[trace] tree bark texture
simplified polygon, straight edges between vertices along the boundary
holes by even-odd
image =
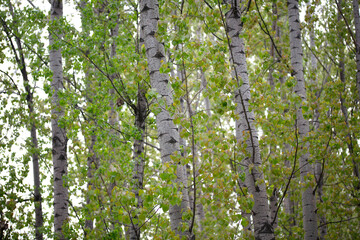
[[[307,186],[309,182],[305,180],[312,172],[312,166],[309,160],[309,153],[305,150],[309,147],[309,143],[303,143],[302,140],[309,135],[309,122],[304,118],[301,105],[297,107],[297,130],[300,136],[300,150],[303,151],[299,157],[301,182],[305,185],[302,190],[303,222],[306,240],[317,240],[317,227],[316,204],[315,196],[311,187]],[[303,55],[299,14],[299,7],[298,0],[288,0],[288,12],[290,31],[290,41],[291,57],[292,75],[297,79],[297,83],[293,91],[301,98],[303,105],[306,101],[306,92],[303,68]]]
[[[239,116],[239,121],[237,121],[236,130],[242,134],[237,134],[237,138],[238,144],[246,144],[247,155],[243,161],[246,166],[245,173],[246,173],[245,184],[249,191],[253,195],[254,201],[254,205],[252,211],[255,239],[259,240],[274,239],[274,232],[270,222],[270,216],[269,207],[263,175],[259,170],[262,163],[261,158],[257,131],[254,125],[255,117],[253,112],[249,111],[250,89],[249,80],[248,76],[244,43],[243,39],[238,36],[242,30],[242,23],[240,14],[239,1],[235,0],[230,2],[232,3],[231,8],[226,14],[226,29],[230,42],[230,57],[234,67],[233,76],[237,81],[237,87],[239,88],[234,91],[235,99]]]
[[[158,138],[160,145],[161,158],[163,163],[172,162],[170,156],[179,153],[179,138],[180,140],[178,129],[173,122],[173,117],[167,109],[173,102],[172,92],[169,86],[169,78],[168,74],[160,73],[159,69],[163,61],[165,61],[165,50],[163,45],[155,37],[158,29],[159,11],[159,4],[157,0],[142,0],[140,3],[140,23],[142,32],[141,36],[143,37],[141,40],[145,45],[151,87],[155,89],[159,96],[158,100],[159,108],[159,112],[156,116],[156,122],[158,133]],[[188,235],[188,231],[180,228],[184,220],[182,220],[182,213],[188,209],[189,209],[189,204],[187,188],[181,189],[182,195],[182,201],[180,205],[170,205],[170,216],[171,228],[176,234],[181,236]],[[187,180],[185,167],[180,163],[174,163],[177,167],[177,178],[176,182],[184,186]]]
[[[63,226],[68,217],[68,202],[69,198],[65,180],[67,173],[67,137],[65,128],[59,125],[59,121],[64,115],[64,111],[59,102],[59,93],[63,88],[63,79],[62,58],[61,49],[55,44],[61,39],[62,35],[61,31],[58,28],[59,24],[55,22],[62,18],[63,14],[63,0],[52,0],[51,2],[50,19],[55,23],[56,27],[51,27],[49,36],[50,42],[49,46],[50,48],[50,68],[53,74],[51,85],[52,92],[52,108],[51,112],[52,116],[51,124],[52,128],[52,153],[54,172],[54,217],[55,239],[66,239],[63,233]]]
[[[143,201],[139,193],[140,190],[143,189],[144,169],[145,165],[144,150],[144,145],[145,133],[147,110],[147,103],[145,94],[146,92],[143,86],[138,86],[137,100],[137,104],[135,120],[135,125],[138,130],[138,135],[134,142],[133,149],[134,147],[133,154],[134,164],[132,185],[136,200],[137,205],[135,207],[139,212],[143,206]],[[141,234],[138,221],[138,213],[132,220],[132,225],[130,228],[130,240],[140,240]]]

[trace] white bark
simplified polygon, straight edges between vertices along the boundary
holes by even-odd
[[[55,234],[57,239],[66,239],[62,231],[63,225],[68,217],[68,190],[64,181],[64,178],[67,174],[67,137],[65,128],[59,126],[59,119],[64,116],[64,111],[62,106],[60,106],[58,94],[63,88],[63,78],[62,59],[61,48],[53,46],[62,38],[62,32],[56,27],[51,27],[49,36],[50,42],[49,46],[50,48],[50,68],[53,74],[53,77],[51,87],[53,93],[52,98],[52,111],[51,109],[52,118],[51,122],[52,128],[52,149],[54,172],[54,220]],[[62,0],[52,0],[51,3],[50,17],[52,21],[56,21],[63,17],[63,7]]]
[[[179,153],[179,133],[177,128],[173,122],[173,117],[167,109],[173,102],[171,90],[169,86],[169,78],[168,74],[160,73],[159,69],[163,61],[165,61],[165,50],[163,45],[155,37],[158,29],[159,11],[159,4],[157,0],[142,0],[140,3],[140,23],[142,31],[143,40],[145,45],[146,55],[148,62],[148,68],[151,86],[155,89],[159,96],[158,100],[159,106],[159,112],[156,117],[156,121],[161,152],[161,158],[163,163],[172,162],[170,156]],[[180,229],[181,224],[185,222],[182,219],[182,214],[189,206],[188,194],[186,188],[182,189],[182,201],[180,205],[170,205],[170,214],[171,228],[178,235],[183,236],[188,234],[187,230]],[[186,171],[185,167],[179,163],[172,163],[177,165],[177,178],[176,182],[182,185],[186,185]]]
[[[312,188],[308,186],[309,182],[305,180],[310,173],[311,175],[311,164],[309,160],[309,153],[305,150],[309,147],[309,143],[302,143],[302,139],[309,135],[309,122],[305,119],[304,119],[301,106],[298,106],[297,113],[297,127],[300,137],[300,149],[304,150],[299,157],[301,182],[305,185],[302,190],[303,222],[306,240],[317,239],[316,203]],[[299,7],[298,0],[288,0],[288,11],[290,31],[291,62],[293,74],[297,81],[294,91],[301,99],[303,105],[306,101],[306,95],[305,82],[303,68],[303,54],[301,38],[301,30],[299,16]]]
[[[257,131],[254,125],[255,117],[253,112],[249,111],[250,89],[249,80],[247,70],[246,58],[243,39],[239,37],[242,29],[242,25],[239,6],[239,1],[233,0],[231,9],[226,13],[227,33],[230,39],[230,56],[234,67],[233,76],[236,78],[238,87],[235,91],[235,99],[239,116],[239,121],[237,121],[236,130],[244,134],[238,134],[238,144],[245,144],[246,146],[247,155],[243,162],[247,166],[245,183],[249,191],[253,195],[254,201],[254,205],[252,211],[255,239],[259,239],[264,240],[269,239],[274,239],[274,232],[270,222],[270,216],[269,207],[263,174],[258,170],[262,163],[261,158]]]
[[[241,212],[242,217],[243,217],[247,220],[248,224],[246,226],[243,222],[242,224],[244,228],[244,236],[248,236],[248,234],[252,232],[251,225],[252,227],[251,213],[248,213],[242,209]],[[243,129],[236,127],[236,138],[238,141],[243,139],[244,138],[243,133]],[[240,192],[243,192],[246,187],[246,185],[244,181],[243,181],[239,178],[237,181]],[[244,174],[246,170],[245,171],[244,167],[239,164],[236,165],[240,165],[234,169],[240,174],[238,175],[242,175]],[[237,162],[240,160],[240,162],[242,162],[242,164],[246,164],[243,160],[243,156],[244,157],[239,151],[238,153],[239,157],[234,160]],[[236,119],[235,122],[236,126],[241,126],[241,121],[240,119]],[[237,114],[239,115],[238,111]],[[242,157],[242,160],[239,159],[241,159]]]

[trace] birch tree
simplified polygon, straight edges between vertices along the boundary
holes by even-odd
[[[320,239],[357,239],[359,223],[358,135],[360,135],[356,51],[354,2],[312,1],[305,15],[303,29],[313,26],[314,33],[301,39],[297,3],[281,1],[167,1],[143,0],[139,2],[114,0],[78,1],[83,26],[78,29],[76,16],[60,15],[58,10],[63,5],[70,9],[74,6],[72,1],[52,1],[52,21],[46,21],[44,12],[37,7],[41,0],[7,0],[0,4],[0,237],[9,239],[36,238],[42,232],[43,238],[128,239],[202,239],[254,239],[272,239],[276,237],[290,239],[314,239],[317,231]],[[42,227],[37,227],[36,210],[38,198],[31,177],[31,165],[37,153],[38,157],[44,221]],[[51,71],[48,67],[47,38],[42,30],[48,24],[51,41]],[[54,143],[54,182],[50,182],[52,155],[51,141]],[[283,20],[289,9],[291,34],[283,34],[289,23]],[[50,120],[58,130],[59,136],[50,136]],[[53,192],[55,192],[55,213],[45,206],[52,206]],[[68,170],[58,167],[68,159]],[[10,2],[13,7],[13,14],[8,7]],[[35,124],[36,135],[31,132]]]
[[[237,138],[238,144],[245,144],[247,157],[242,161],[246,167],[245,171],[246,175],[245,184],[254,198],[254,205],[252,209],[252,214],[254,226],[255,239],[274,239],[274,231],[270,221],[270,214],[269,207],[264,179],[260,169],[262,162],[261,158],[257,131],[254,125],[255,117],[254,113],[249,110],[250,91],[249,76],[248,78],[244,41],[240,36],[243,24],[241,18],[241,13],[245,8],[244,6],[241,10],[239,0],[231,1],[231,8],[226,14],[226,29],[229,42],[230,59],[233,65],[233,76],[235,80],[237,89],[234,90],[234,96],[236,104],[236,111],[239,116],[239,121],[237,121],[236,130],[241,134],[237,134]]]
[[[168,84],[169,82],[169,78],[168,74],[159,72],[161,65],[165,60],[165,52],[164,45],[156,39],[157,28],[159,16],[159,4],[157,0],[144,0],[140,2],[140,24],[142,32],[143,40],[145,46],[151,85],[156,91],[159,96],[157,100],[159,105],[159,112],[156,116],[156,121],[161,152],[161,158],[163,163],[171,163],[177,166],[177,178],[176,183],[180,186],[187,182],[185,165],[184,167],[179,161],[174,163],[170,157],[179,152],[179,134],[178,130],[173,122],[173,118],[167,108],[173,103],[171,90]],[[183,220],[182,215],[189,207],[188,195],[186,189],[182,188],[182,199],[180,205],[171,205],[169,211],[172,230],[179,236],[184,236],[188,234],[182,227]]]
[[[305,239],[317,239],[317,229],[316,206],[315,196],[313,190],[309,184],[309,180],[307,180],[312,173],[312,166],[309,154],[307,150],[309,143],[305,140],[309,133],[309,122],[304,118],[303,113],[302,106],[306,104],[306,92],[303,65],[303,54],[301,36],[301,31],[299,15],[299,5],[297,0],[288,0],[288,12],[290,32],[291,63],[293,74],[297,82],[294,91],[301,99],[300,106],[297,106],[297,117],[296,126],[300,136],[301,146],[302,151],[299,160],[301,181],[304,185],[302,191],[303,222],[305,234]]]
[[[51,122],[52,130],[52,154],[54,170],[54,219],[55,237],[58,239],[67,239],[63,231],[65,222],[68,218],[68,204],[69,198],[66,180],[67,170],[67,139],[65,127],[61,123],[61,119],[64,115],[64,110],[60,103],[60,94],[63,88],[63,80],[62,57],[60,43],[62,35],[62,32],[60,28],[60,22],[63,15],[63,0],[51,0],[50,19],[52,21],[52,25],[49,29],[49,37],[50,41],[49,45],[50,51],[49,55],[50,59],[50,68],[53,74],[51,85],[52,93],[52,108],[51,112],[52,116]]]

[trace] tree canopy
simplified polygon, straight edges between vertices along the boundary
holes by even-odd
[[[49,0],[5,0],[0,2],[0,239],[276,239],[357,239],[360,228],[360,123],[360,21],[358,0],[257,1],[229,0],[138,0]]]

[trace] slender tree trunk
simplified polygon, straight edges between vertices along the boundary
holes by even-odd
[[[278,190],[275,186],[270,197],[270,206],[269,204],[270,210],[270,218],[274,229],[277,227],[278,223],[276,212],[277,212],[278,204]],[[272,24],[272,31],[275,32],[277,37],[279,31],[278,30],[277,22],[278,18],[277,7],[276,2],[272,2],[272,12],[274,16],[276,16],[277,17],[273,19]],[[275,86],[274,80],[272,75],[274,71],[274,67],[270,67],[269,72],[268,82],[271,87],[272,90],[274,90]],[[270,55],[275,63],[278,59],[275,54],[275,47],[273,42],[271,40],[270,49]],[[273,149],[277,149],[275,148],[277,147],[270,144],[270,154],[273,154]],[[274,181],[273,178],[270,178],[270,185]],[[269,109],[269,113],[270,111],[273,115],[273,109]],[[272,168],[272,164],[270,162],[270,173]]]
[[[50,33],[49,37],[50,41],[49,48],[50,46],[50,68],[53,74],[53,77],[51,87],[53,93],[52,98],[52,111],[51,109],[52,118],[51,122],[52,128],[52,149],[54,172],[54,217],[55,239],[66,239],[63,233],[63,226],[68,217],[68,201],[69,199],[67,185],[64,178],[67,174],[67,137],[65,128],[59,125],[59,120],[64,116],[64,112],[63,108],[60,104],[58,92],[63,90],[63,78],[62,59],[61,48],[54,46],[62,37],[62,33],[57,27],[61,25],[56,22],[63,17],[63,0],[52,0],[51,5],[50,16],[52,23],[56,24],[56,27],[50,27]]]
[[[236,78],[238,89],[235,90],[235,99],[237,107],[237,112],[240,118],[238,124],[236,125],[236,129],[246,134],[241,134],[241,138],[237,139],[239,144],[242,143],[246,145],[247,155],[243,162],[249,169],[245,169],[246,175],[245,183],[249,191],[254,196],[254,205],[252,211],[254,226],[255,239],[260,239],[264,240],[269,239],[274,239],[274,231],[270,221],[270,215],[265,183],[264,184],[263,174],[259,169],[262,163],[261,158],[257,131],[254,125],[255,117],[253,112],[249,111],[250,89],[244,44],[243,39],[238,36],[242,30],[241,11],[239,7],[239,2],[236,0],[232,2],[231,8],[226,14],[226,28],[230,43],[230,57],[234,66],[233,77]],[[240,84],[240,78],[242,83]]]
[[[287,214],[288,218],[288,222],[291,227],[294,226],[296,226],[295,207],[295,201],[291,199],[293,194],[293,192],[290,184],[290,188],[284,199],[284,212]],[[286,155],[286,159],[284,164],[286,168],[290,168],[292,167],[289,160],[288,161],[289,154],[291,151],[291,146],[287,143],[285,143],[283,148],[284,150],[284,154]]]
[[[146,91],[145,92],[144,86],[138,86],[137,100],[137,104],[135,120],[135,126],[137,127],[139,134],[135,140],[133,148],[134,148],[133,154],[134,154],[133,186],[133,191],[135,195],[137,204],[136,208],[139,212],[143,205],[143,201],[139,193],[140,190],[143,189],[144,169],[145,165],[144,153],[144,148],[145,130],[146,124],[145,122],[147,114],[147,103],[145,95]],[[138,215],[136,214],[132,221],[132,225],[130,228],[130,240],[140,240],[140,230],[138,222]]]
[[[313,77],[312,79],[315,89],[318,81],[316,75],[317,67],[317,61],[316,57],[313,53],[316,47],[315,43],[314,20],[313,14],[311,11],[310,33],[309,31],[310,37],[310,48],[312,49],[311,56],[311,69]],[[315,177],[317,185],[317,190],[316,188],[318,202],[323,204],[323,188],[324,182],[322,164],[321,160],[317,159],[315,163]],[[318,216],[319,220],[319,239],[321,240],[325,239],[325,235],[327,234],[326,215],[317,211]],[[314,131],[318,131],[320,126],[319,117],[320,119],[320,113],[318,103],[314,111],[314,121],[313,125],[314,127]],[[318,102],[320,97],[320,93],[315,91],[316,102]],[[309,1],[310,8],[311,6]]]
[[[93,178],[94,172],[98,165],[98,160],[94,148],[97,138],[94,130],[90,137],[90,143],[87,143],[88,147],[88,153],[91,155],[87,159],[87,189],[92,189],[94,185],[93,184]],[[88,103],[92,104],[93,100],[92,99],[91,87],[90,75],[89,73],[91,68],[87,67],[85,71],[85,83],[86,87],[85,98]],[[82,31],[86,34],[87,38],[90,34],[86,25],[86,21],[85,17],[83,13],[86,7],[86,1],[82,0],[79,4],[80,9],[81,13]],[[90,212],[86,217],[84,226],[85,230],[85,238],[93,229],[93,218]],[[91,209],[91,200],[89,196],[86,196],[86,200],[87,210]],[[86,135],[83,133],[84,137]],[[86,136],[85,141],[86,143]]]
[[[158,98],[159,108],[159,112],[156,117],[156,121],[161,152],[161,158],[163,163],[172,162],[170,156],[179,153],[179,139],[180,139],[178,130],[173,122],[173,118],[167,108],[172,105],[173,102],[171,90],[169,86],[169,78],[168,74],[164,74],[159,71],[162,61],[165,61],[165,50],[163,45],[155,37],[157,32],[159,16],[159,4],[157,0],[142,0],[140,3],[140,23],[143,34],[142,35],[145,46],[151,85],[157,92],[160,97]],[[183,212],[189,209],[189,203],[187,189],[183,188],[178,190],[182,192],[182,201],[180,205],[170,205],[170,216],[171,228],[177,235],[184,236],[189,234],[187,230],[179,229],[183,222],[182,217]],[[176,182],[180,185],[186,185],[186,168],[180,163],[174,163],[177,167],[177,178]]]
[[[114,128],[117,127],[118,123],[118,116],[116,111],[115,110],[115,104],[114,100],[115,96],[115,92],[114,88],[109,89],[110,99],[109,104],[110,108],[109,121],[110,126]],[[116,49],[117,45],[115,41],[119,33],[119,26],[117,23],[114,28],[110,29],[111,33],[110,36],[112,39],[110,54],[110,59],[114,59],[116,56]],[[114,181],[109,184],[108,189],[109,196],[111,196],[112,189],[116,186],[116,182]],[[109,144],[112,144],[113,140],[114,137],[118,135],[115,130],[111,128],[110,133],[111,143]],[[114,168],[114,160],[112,157],[110,160],[110,171],[116,171]],[[110,75],[111,81],[114,81],[116,77],[116,73],[114,73]],[[116,153],[115,149],[114,148],[113,151],[114,157]]]
[[[41,231],[41,229],[43,226],[42,200],[40,189],[41,189],[40,177],[39,162],[38,144],[37,135],[37,131],[35,123],[31,123],[31,139],[34,150],[34,152],[32,155],[33,166],[34,182],[34,193],[35,215],[35,228],[36,240],[41,240],[43,239],[43,235]],[[33,105],[33,101],[32,103],[28,103],[29,108],[29,115],[33,117],[34,111],[32,108],[30,111],[30,107],[29,105]]]
[[[252,237],[252,230],[251,225],[252,227],[251,213],[248,213],[242,209],[241,210],[241,215],[246,219],[248,224],[247,225],[243,223],[242,224],[244,228],[243,229],[243,237],[246,238],[250,238],[251,235]],[[242,175],[245,173],[246,169],[245,170],[243,166],[240,166],[243,164],[238,164],[234,163],[235,167],[235,173],[239,173],[237,174]],[[237,181],[240,192],[243,193],[246,188],[247,188],[246,183],[239,178]],[[243,139],[243,130],[237,127],[235,128],[236,132],[236,138],[239,142],[239,139]],[[239,157],[235,158],[235,161],[244,163],[243,158],[244,160],[244,155],[238,151],[237,154]],[[235,122],[236,126],[241,126],[241,120],[236,118]],[[237,112],[238,116],[239,115],[241,113]],[[240,142],[237,144],[241,144]],[[247,196],[243,196],[241,197],[245,197]]]
[[[94,146],[96,142],[96,138],[97,138],[95,134],[91,134],[91,142],[88,148],[90,154],[91,154],[87,159],[87,175],[88,181],[87,186],[88,190],[93,188],[93,182],[94,170],[95,172],[97,165],[98,167],[98,160],[96,154],[94,150]],[[88,217],[85,221],[85,230],[87,230],[87,232],[85,232],[85,235],[92,231],[93,229],[93,218],[91,213],[88,220]],[[88,205],[90,210],[91,206],[91,201],[89,196],[86,197],[86,201],[87,207]]]
[[[347,139],[346,141],[351,159],[352,159],[353,167],[353,172],[354,176],[358,179],[358,183],[355,186],[355,188],[360,189],[360,173],[359,164],[357,160],[356,159],[356,154],[354,153],[354,149],[356,146],[356,140],[353,139],[353,135],[350,129],[351,129],[349,119],[348,107],[345,99],[343,95],[344,92],[345,94],[346,86],[345,68],[344,53],[344,46],[342,46],[339,50],[340,59],[339,62],[340,75],[340,79],[344,86],[342,93],[340,93],[340,98],[341,110],[344,116],[345,121],[347,129],[348,129]],[[356,18],[360,18],[359,17],[359,13],[357,12],[357,17],[356,17],[356,13],[354,13],[355,19],[355,26],[356,24]],[[339,0],[338,4],[339,4],[340,11],[342,6],[342,2],[343,1]],[[357,10],[358,12],[359,11],[358,4],[353,1],[354,8],[355,10],[355,5],[357,5]],[[339,42],[343,42],[342,39],[341,34],[339,34]],[[338,21],[341,21],[341,16],[339,11],[338,16]],[[357,43],[360,43],[360,41],[358,41],[358,36],[357,34],[356,39]],[[359,64],[359,61],[357,57],[357,64]],[[356,73],[359,74],[359,71]]]
[[[358,93],[358,99],[360,102],[360,25],[359,6],[359,2],[358,0],[352,0],[353,6],[354,22],[355,26],[356,44],[355,49],[356,47],[356,66],[357,70],[356,75],[356,82]],[[339,5],[341,4],[339,1]]]
[[[288,0],[288,8],[290,32],[290,41],[292,73],[295,77],[297,81],[294,91],[302,100],[303,105],[306,101],[306,92],[303,68],[303,54],[301,38],[301,31],[299,15],[299,7],[298,0]],[[303,223],[305,234],[305,239],[308,240],[317,239],[317,226],[316,205],[315,196],[311,187],[307,186],[309,183],[305,180],[312,171],[311,164],[309,160],[309,154],[306,149],[309,147],[309,143],[302,143],[301,149],[303,149],[299,159],[301,181],[305,186],[302,190]],[[300,137],[300,141],[308,136],[309,132],[309,122],[304,118],[301,106],[298,106],[297,113],[297,127]]]
[[[212,113],[211,115],[211,105],[210,100],[208,96],[205,96],[204,99],[206,114],[207,112],[208,117],[211,117]],[[205,90],[206,92],[207,86],[207,80],[204,72],[202,68],[200,67],[199,71],[200,71],[201,84],[204,89],[203,91]]]
[[[28,108],[29,117],[30,123],[31,146],[33,154],[32,155],[33,170],[34,180],[34,196],[35,218],[35,240],[43,240],[43,235],[41,229],[43,226],[42,199],[40,190],[41,190],[40,174],[39,161],[39,151],[37,135],[37,130],[35,120],[35,113],[34,106],[33,93],[31,89],[27,71],[26,67],[25,58],[23,51],[21,40],[19,37],[17,26],[17,21],[12,4],[8,0],[9,9],[13,19],[14,23],[15,38],[18,49],[17,48],[18,53],[17,54],[16,49],[12,49],[23,79],[23,83],[26,93],[26,100]],[[3,22],[4,31],[9,39],[11,38],[9,30]]]
[[[198,71],[199,71],[201,81],[201,85],[203,89],[202,92],[202,93],[205,93],[207,90],[207,80],[205,74],[205,73],[202,67],[200,67]],[[207,114],[210,119],[211,116],[211,105],[210,100],[208,96],[204,96],[204,94],[203,94],[204,98],[205,108]],[[202,43],[203,43],[201,31],[200,32],[201,28],[200,27],[197,31],[197,36],[201,44]]]
[[[197,223],[199,227],[199,231],[202,232],[203,232],[203,226],[202,222],[204,221],[205,217],[205,212],[203,204],[199,201],[198,202],[196,205],[196,210],[197,208],[196,215]],[[202,68],[201,69],[200,67],[199,72],[200,70],[201,84],[206,92],[207,81],[206,80],[205,73],[204,73]],[[205,97],[204,99],[206,110],[206,112],[209,118],[211,117],[211,109],[209,97]],[[203,194],[203,193],[201,189],[201,186],[198,185],[197,190],[198,196],[196,197],[200,200]],[[198,170],[200,166],[200,165],[199,161],[197,159],[199,158],[196,158],[196,166]],[[194,153],[192,154],[197,154],[195,153]],[[195,148],[196,150],[196,145]]]

